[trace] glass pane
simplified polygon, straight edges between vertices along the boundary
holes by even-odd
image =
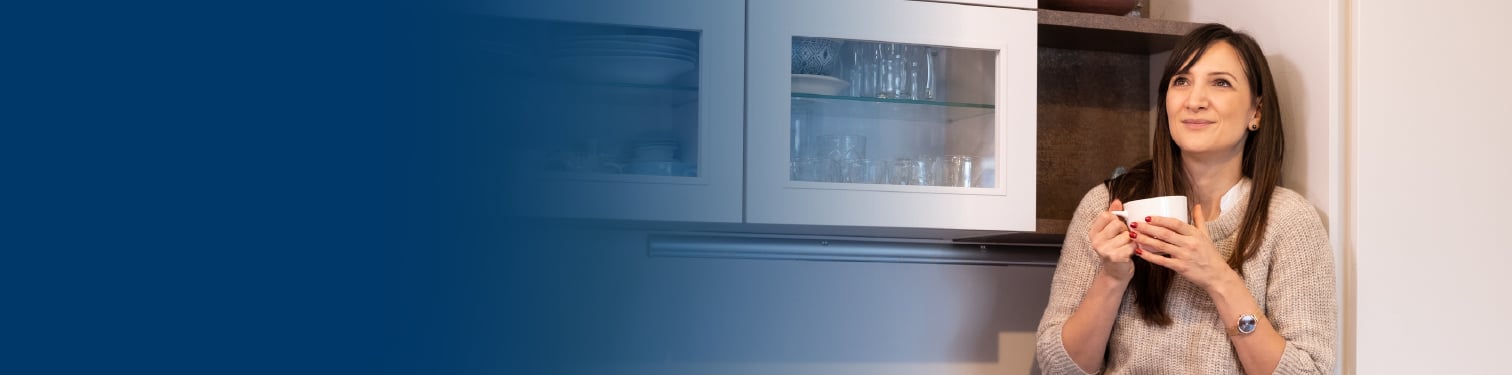
[[[896,43],[794,36],[792,44],[792,87],[790,140],[790,180],[834,183],[988,187],[994,186],[995,136],[995,51]]]
[[[489,84],[505,92],[502,100],[523,101],[502,106],[527,110],[531,114],[505,116],[526,121],[525,141],[514,143],[528,149],[515,153],[529,164],[528,168],[564,176],[650,175],[692,177],[698,175],[699,135],[699,33],[695,31],[628,26],[524,20],[511,20],[495,32],[500,38],[479,41],[479,45],[491,59],[499,59],[500,79]]]

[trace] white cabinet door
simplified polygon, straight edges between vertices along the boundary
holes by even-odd
[[[522,101],[503,105],[521,113],[501,114],[503,127],[512,129],[511,151],[513,180],[531,186],[515,188],[506,203],[531,216],[599,219],[736,223],[742,221],[744,53],[744,1],[734,0],[571,0],[534,2],[484,1],[473,3],[473,11],[483,15],[475,43],[501,60],[497,69],[509,69],[499,83],[505,100]]]
[[[947,3],[889,0],[762,0],[748,3],[747,80],[746,221],[750,223],[1007,231],[1035,230],[1035,176],[1036,15],[1034,11]]]

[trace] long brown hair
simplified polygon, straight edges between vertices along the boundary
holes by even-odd
[[[1186,73],[1203,55],[1214,42],[1225,42],[1237,50],[1251,88],[1251,94],[1260,106],[1260,127],[1245,138],[1242,159],[1242,174],[1252,180],[1252,188],[1238,233],[1236,249],[1227,261],[1230,267],[1243,274],[1243,263],[1257,253],[1268,219],[1268,210],[1272,194],[1279,184],[1284,151],[1284,140],[1280,105],[1268,63],[1261,49],[1253,38],[1220,24],[1206,24],[1190,32],[1179,41],[1166,63],[1158,91],[1157,121],[1152,148],[1152,159],[1142,162],[1122,176],[1106,181],[1111,196],[1124,202],[1156,196],[1189,195],[1193,185],[1183,166],[1180,148],[1173,140],[1165,104],[1170,83],[1174,75]],[[1176,274],[1169,269],[1151,264],[1135,256],[1136,270],[1131,282],[1135,306],[1145,320],[1163,326],[1171,324],[1165,301]]]

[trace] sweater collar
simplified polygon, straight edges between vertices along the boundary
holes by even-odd
[[[1228,238],[1236,232],[1242,217],[1247,209],[1250,194],[1252,190],[1252,180],[1246,177],[1242,179],[1221,198],[1220,208],[1221,212],[1218,218],[1209,220],[1207,224],[1211,237],[1215,242]]]

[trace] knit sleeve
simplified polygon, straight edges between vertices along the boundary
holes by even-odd
[[[1275,234],[1266,240],[1279,241],[1272,254],[1273,260],[1268,282],[1266,315],[1286,342],[1280,362],[1275,370],[1275,374],[1326,374],[1331,372],[1336,359],[1335,343],[1337,328],[1337,305],[1335,287],[1334,259],[1326,232],[1314,208],[1302,198],[1285,203],[1285,208],[1273,206],[1273,214],[1281,214],[1266,231]]]
[[[1108,191],[1100,184],[1086,194],[1080,203],[1068,228],[1058,264],[1053,277],[1049,301],[1037,330],[1036,343],[1036,357],[1044,374],[1086,374],[1069,356],[1063,345],[1062,338],[1062,326],[1080,304],[1100,267],[1100,260],[1090,246],[1087,230],[1100,212],[1106,210],[1109,204]]]

